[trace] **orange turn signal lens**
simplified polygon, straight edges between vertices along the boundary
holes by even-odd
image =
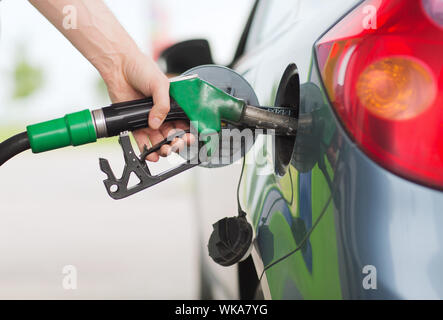
[[[390,57],[378,61],[372,64],[363,71],[358,80],[356,86],[356,93],[362,105],[372,113],[382,118],[392,120],[405,120],[413,118],[424,112],[427,108],[431,106],[436,97],[437,91],[434,79],[426,67],[419,62],[405,57]]]

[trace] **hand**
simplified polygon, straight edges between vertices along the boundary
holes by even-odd
[[[118,71],[110,74],[102,74],[107,85],[109,94],[113,103],[135,100],[140,98],[152,96],[154,101],[154,105],[149,117],[149,128],[143,129],[133,132],[134,137],[141,152],[145,146],[150,147],[155,145],[174,133],[178,129],[185,130],[189,129],[189,124],[183,121],[179,121],[163,123],[170,109],[169,86],[169,80],[160,70],[154,61],[141,53],[137,53],[129,58],[123,57],[121,65]],[[175,139],[171,145],[164,145],[158,153],[154,153],[148,156],[147,161],[157,162],[160,156],[166,157],[173,151],[179,150],[184,147],[185,143],[191,144],[191,135],[186,135],[182,138]]]
[[[107,86],[110,97],[113,102],[129,101],[152,96],[155,104],[150,114],[149,121],[149,129],[144,129],[133,133],[141,152],[145,145],[149,147],[158,143],[172,133],[174,128],[187,129],[188,124],[181,122],[162,124],[170,109],[169,92],[169,82],[167,78],[159,69],[153,60],[142,53],[133,40],[107,7],[103,1],[99,0],[92,1],[80,0],[29,0],[35,7],[56,26],[59,31],[88,59],[101,74]],[[64,19],[64,8],[68,5],[77,9],[77,28],[66,28],[63,23]],[[163,146],[159,153],[151,154],[147,160],[158,161],[160,156],[166,156],[172,151],[170,146]],[[177,139],[173,144],[173,149],[177,149],[184,144],[182,139]],[[192,136],[188,135],[183,139],[191,143]]]

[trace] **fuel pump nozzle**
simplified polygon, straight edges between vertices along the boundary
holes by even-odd
[[[65,117],[33,125],[27,127],[27,132],[20,135],[19,139],[10,139],[0,145],[0,165],[15,155],[29,148],[35,153],[39,153],[70,146],[78,146],[95,142],[99,139],[120,135],[119,141],[124,153],[125,167],[122,178],[116,178],[107,160],[100,158],[100,169],[109,176],[104,182],[110,196],[115,199],[122,199],[165,180],[173,176],[200,164],[202,159],[191,159],[176,168],[155,176],[150,173],[145,157],[165,144],[171,143],[173,139],[166,139],[150,149],[146,148],[140,157],[136,156],[130,142],[128,132],[147,127],[149,114],[153,106],[152,97],[140,100],[120,103],[92,111],[86,110],[66,115]],[[300,123],[309,122],[309,119],[298,119],[293,108],[260,107],[254,92],[246,80],[230,69],[216,66],[205,66],[197,70],[199,74],[189,74],[172,80],[170,85],[171,109],[165,121],[184,120],[189,121],[198,134],[204,135],[219,134],[224,124],[241,129],[271,129],[278,135],[295,135],[300,128]],[[133,172],[141,182],[133,187],[128,187],[129,179]],[[203,142],[198,148],[205,147]],[[19,147],[13,146],[20,143]]]

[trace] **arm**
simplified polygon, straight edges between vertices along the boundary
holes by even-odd
[[[155,104],[149,118],[149,128],[134,132],[134,136],[140,149],[145,145],[155,144],[163,140],[174,127],[184,128],[185,124],[162,124],[170,108],[169,93],[169,81],[150,57],[144,55],[102,0],[29,0],[83,55],[86,59],[92,63],[105,81],[112,102],[129,101],[152,95]],[[73,8],[76,12],[72,17],[77,19],[72,24],[73,28],[66,24],[66,14],[65,8]],[[166,156],[171,149],[165,145],[159,154]],[[152,154],[147,160],[158,161],[158,154]]]

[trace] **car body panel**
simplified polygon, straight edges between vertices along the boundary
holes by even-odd
[[[265,267],[296,248],[312,227],[323,207],[330,197],[330,190],[320,170],[316,167],[310,172],[300,174],[292,165],[284,177],[275,176],[273,169],[272,159],[268,164],[268,169],[246,166],[243,179],[244,209],[250,214],[256,230],[258,247]],[[277,89],[286,67],[291,63],[296,63],[302,83],[308,81],[312,64],[312,47],[321,34],[350,8],[355,5],[356,1],[342,1],[332,10],[319,10],[320,1],[299,1],[299,12],[292,24],[271,40],[271,47],[267,41],[246,55],[237,67],[238,71],[254,69],[254,80],[250,79],[261,103],[273,105],[276,98]],[[341,295],[334,216],[329,212],[318,226],[319,231],[311,236],[305,248],[288,259],[271,268],[266,275],[272,298],[276,299],[291,298],[318,298],[341,299]],[[313,248],[325,254],[311,255]],[[273,173],[269,175],[262,175],[262,171]],[[255,146],[262,146],[258,140]],[[312,266],[316,266],[314,275]],[[315,21],[323,21],[316,25]]]
[[[273,299],[342,299],[443,298],[443,282],[439,281],[438,271],[443,264],[442,246],[443,237],[439,235],[438,226],[442,226],[443,193],[403,179],[385,170],[364,155],[348,136],[335,116],[322,87],[317,67],[313,60],[312,49],[315,42],[337,19],[361,1],[328,1],[327,8],[319,6],[320,1],[309,1],[315,10],[310,13],[303,0],[300,8],[305,8],[291,27],[267,44],[258,47],[260,52],[247,54],[236,70],[247,69],[255,77],[251,81],[262,104],[273,104],[280,79],[287,65],[293,62],[297,64],[302,81],[301,92],[308,99],[302,100],[301,113],[312,113],[322,121],[323,126],[311,144],[316,147],[311,151],[316,161],[314,168],[308,172],[299,172],[293,165],[283,178],[273,174],[262,174],[274,166],[269,162],[264,166],[246,165],[241,187],[244,210],[249,214],[256,231],[256,240],[262,262],[265,268],[296,249],[300,250],[266,270],[266,284]],[[376,288],[365,285],[368,270],[376,270]],[[259,139],[251,153],[266,147],[267,143]],[[322,23],[316,24],[310,19],[314,14]]]
[[[255,230],[253,257],[266,299],[406,299],[443,298],[443,284],[440,274],[443,263],[443,236],[440,231],[443,223],[443,192],[428,188],[395,175],[378,165],[362,152],[349,136],[336,116],[322,86],[313,49],[315,42],[342,17],[359,4],[361,0],[291,0],[284,3],[292,3],[299,13],[288,10],[287,20],[275,25],[273,32],[267,32],[268,38],[259,38],[260,24],[266,22],[265,14],[259,10],[250,32],[251,38],[245,53],[235,65],[235,69],[251,83],[262,105],[274,105],[279,84],[287,66],[293,62],[297,65],[301,81],[301,97],[300,114],[309,113],[320,124],[311,136],[298,135],[292,161],[286,174],[282,177],[274,172],[274,141],[268,137],[260,136],[246,157],[240,188],[241,204]],[[234,201],[217,206],[217,219],[205,214],[203,225],[210,219],[214,221],[223,216],[232,216]],[[217,176],[221,179],[239,174],[239,165],[219,169]],[[212,267],[215,279],[222,273],[226,276],[219,282],[231,289],[234,282],[227,280],[226,271]],[[267,160],[262,163],[254,163],[260,154]],[[276,0],[268,0],[269,3],[283,3]],[[232,275],[234,270],[230,267],[227,272]],[[304,156],[296,159],[298,151]],[[205,207],[214,207],[214,201]]]
[[[439,274],[443,263],[443,256],[442,252],[443,238],[439,229],[443,224],[443,193],[404,179],[386,170],[367,157],[349,137],[331,111],[330,120],[336,124],[335,142],[331,143],[329,158],[334,164],[333,190],[340,272],[343,297],[349,299],[443,299],[443,283]],[[364,284],[365,270],[368,266],[375,267],[377,278],[377,288],[367,289]],[[318,81],[318,71],[315,70],[314,82]]]

